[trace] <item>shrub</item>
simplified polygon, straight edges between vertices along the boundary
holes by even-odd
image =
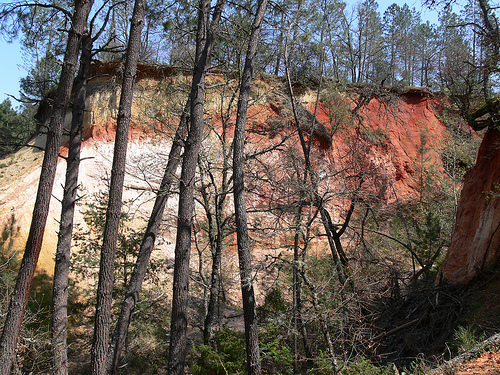
[[[289,308],[289,304],[284,298],[280,289],[275,287],[269,290],[266,295],[264,299],[264,304],[256,309],[261,319],[272,316],[276,316],[276,314],[285,312]]]
[[[221,331],[216,333],[213,337],[212,345],[200,345],[193,348],[193,359],[191,369],[193,375],[223,375],[227,374],[242,375],[246,373],[244,362],[246,358],[244,343],[243,334],[232,330],[225,326]]]
[[[357,375],[361,374],[380,375],[393,375],[394,371],[388,367],[378,367],[374,365],[367,359],[363,357],[359,357],[357,360],[350,365],[343,371],[342,370],[342,375]]]
[[[269,373],[276,374],[292,374],[293,356],[292,349],[286,344],[286,326],[277,322],[270,322],[267,326],[264,332],[260,336],[260,343],[261,355],[263,366]]]

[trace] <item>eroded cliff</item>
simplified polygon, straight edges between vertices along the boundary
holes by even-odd
[[[358,89],[339,90],[332,86],[322,90],[318,107],[315,91],[298,88],[298,99],[309,115],[303,113],[305,124],[315,111],[319,124],[315,126],[313,141],[314,165],[321,179],[320,189],[336,221],[346,213],[359,178],[363,178],[363,189],[358,194],[371,204],[381,207],[399,200],[409,200],[417,197],[423,168],[422,141],[426,141],[425,160],[442,173],[441,150],[447,139],[447,131],[434,110],[440,104],[424,90],[411,90],[398,94],[384,90],[385,95],[361,96]],[[173,132],[188,91],[189,75],[181,71],[143,66],[139,71],[133,106],[124,198],[132,203],[127,209],[134,213],[138,227],[148,218],[155,189],[159,183]],[[249,167],[262,168],[262,175],[273,182],[283,181],[283,186],[290,182],[293,155],[300,155],[295,125],[286,92],[281,80],[260,76],[252,90],[253,103],[249,112],[247,146],[248,152],[258,154],[265,149],[275,147],[261,156],[258,163],[249,163]],[[118,66],[98,64],[94,68],[97,77],[90,82],[84,128],[85,139],[82,150],[81,179],[81,195],[91,199],[93,193],[106,190],[110,169],[120,90]],[[13,237],[12,249],[22,250],[27,236],[41,162],[38,148],[25,148],[13,156],[12,163],[1,170],[0,195],[0,219],[6,238]],[[236,80],[213,73],[208,79],[209,87],[207,98],[207,126],[204,155],[215,165],[220,162],[221,130],[225,123],[229,145],[233,128]],[[256,181],[248,183],[250,208],[259,213],[276,201],[283,205],[297,197],[290,188],[283,194],[272,191],[274,185]],[[50,274],[57,240],[57,220],[59,216],[59,202],[53,198],[39,266]],[[157,256],[164,260],[174,258],[176,197],[170,200],[165,216],[165,224],[157,243]],[[288,247],[278,235],[255,243],[278,253]],[[61,158],[56,179],[54,197],[61,199],[65,165]],[[34,143],[43,146],[43,137],[39,137]],[[81,211],[77,216],[77,222],[82,223]],[[318,237],[316,248],[323,240]]]
[[[489,128],[484,137],[479,150],[475,167],[466,174],[456,216],[456,224],[451,243],[437,281],[453,283],[464,283],[471,280],[486,268],[496,267],[500,266],[500,131],[496,128]]]

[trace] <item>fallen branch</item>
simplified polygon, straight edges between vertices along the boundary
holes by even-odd
[[[413,320],[395,328],[387,332],[384,332],[378,335],[371,339],[371,341],[375,341],[384,337],[389,336],[399,331],[412,325],[417,323],[423,319],[421,318],[417,318]]]
[[[438,374],[443,373],[447,370],[455,368],[474,358],[479,354],[483,352],[488,348],[496,348],[500,347],[500,333],[497,333],[484,341],[480,343],[473,348],[455,357],[432,371],[431,374]]]

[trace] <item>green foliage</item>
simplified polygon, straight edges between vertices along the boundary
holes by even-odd
[[[222,330],[214,334],[212,345],[200,345],[193,348],[191,372],[195,375],[223,375],[227,374],[242,375],[246,373],[244,362],[246,358],[245,351],[243,334],[232,330],[225,326]]]
[[[416,170],[418,177],[418,185],[417,189],[420,194],[420,202],[425,203],[429,196],[433,194],[434,192],[436,180],[438,179],[438,167],[432,162],[432,158],[430,153],[433,149],[428,145],[427,132],[422,129],[420,131],[420,145],[418,149],[418,158],[416,166]]]
[[[430,366],[429,361],[426,360],[423,355],[419,355],[405,370],[401,372],[401,375],[424,375],[430,373],[431,367],[433,366]]]
[[[52,53],[48,53],[45,57],[41,58],[29,72],[28,75],[20,80],[20,87],[25,98],[35,101],[45,99],[50,93],[56,90],[61,70],[61,65],[56,57]]]
[[[286,314],[290,310],[290,305],[283,295],[282,288],[277,287],[273,287],[266,293],[263,305],[257,308],[257,313],[259,314],[260,320],[268,323],[259,335],[259,340],[261,352],[262,366],[274,374],[291,374],[293,361],[293,356],[291,347],[288,342],[290,331],[288,326],[289,320]]]
[[[493,184],[492,189],[488,191],[483,192],[486,196],[485,200],[487,204],[491,199],[498,198],[500,197],[500,181],[495,181]]]
[[[416,229],[416,237],[414,240],[417,254],[423,262],[426,268],[430,268],[434,260],[434,256],[441,248],[441,224],[439,219],[434,211],[428,211],[425,217],[423,225],[416,224],[415,231]]]
[[[342,375],[357,375],[361,374],[380,375],[393,375],[394,371],[389,367],[379,367],[374,365],[367,359],[363,357],[359,357],[356,361],[348,365],[346,369],[342,371]]]
[[[72,259],[71,270],[78,278],[84,280],[90,284],[90,288],[85,288],[81,291],[90,298],[94,298],[94,287],[96,286],[99,267],[100,251],[102,245],[101,241],[104,229],[108,197],[108,193],[101,192],[91,195],[83,204],[84,208],[82,212],[86,227],[85,229],[80,226],[76,226],[74,234],[75,245],[79,250]],[[120,226],[117,243],[115,266],[115,280],[114,291],[117,295],[123,295],[130,274],[142,239],[141,232],[132,227],[132,218],[129,214],[122,212],[120,222]],[[127,206],[127,201],[124,205],[124,211]]]
[[[440,120],[446,125],[448,134],[446,142],[441,152],[442,165],[445,172],[452,180],[458,182],[463,181],[466,172],[474,166],[476,162],[477,153],[482,139],[472,132],[462,117],[461,118],[455,109],[446,107],[440,114]]]
[[[280,288],[274,287],[268,291],[264,299],[264,305],[257,307],[257,313],[263,318],[274,316],[285,311],[289,308],[289,303],[285,300],[283,296]]]
[[[164,262],[151,262],[146,275],[134,313],[134,317],[130,326],[127,344],[123,354],[128,370],[138,370],[144,374],[156,374],[166,367],[166,360],[167,344],[165,340],[170,318],[168,308],[160,297],[164,294],[166,281],[162,281],[158,276],[159,272],[166,272]],[[95,303],[95,294],[97,283],[102,235],[104,230],[108,196],[107,192],[100,192],[89,196],[81,203],[83,207],[82,212],[86,227],[78,226],[74,232],[74,239],[78,250],[72,257],[71,271],[77,281],[84,280],[71,290],[73,297],[76,290],[81,291],[80,307],[87,307]],[[125,202],[122,209],[115,261],[115,280],[113,294],[113,314],[118,314],[142,239],[142,230],[133,228],[138,223],[133,220],[131,202]]]
[[[287,345],[286,338],[286,327],[278,322],[270,322],[266,327],[259,337],[261,353],[261,358],[263,363],[263,367],[275,374],[292,374],[293,356],[292,349]]]
[[[345,105],[345,99],[337,88],[333,86],[329,86],[321,95],[320,100],[323,105],[323,109],[327,115],[329,120],[329,125],[330,137],[338,135],[345,129],[350,128],[353,124],[352,112],[349,107]]]
[[[328,356],[327,354],[322,351],[321,350],[318,356],[315,360],[315,368],[310,372],[311,374],[320,375],[329,375],[334,373],[331,360]]]
[[[453,335],[453,343],[457,350],[461,353],[465,352],[473,348],[478,344],[485,340],[487,338],[484,333],[480,334],[471,326],[459,326],[455,331]]]
[[[0,105],[0,157],[19,148],[32,136],[35,130],[35,124],[34,120],[19,113],[13,108],[9,99],[5,99]],[[6,167],[8,163],[2,163],[0,167]]]
[[[378,128],[380,129],[373,130],[367,127],[362,127],[361,130],[361,137],[365,140],[377,146],[384,146],[388,137],[388,133],[382,129]]]
[[[161,369],[166,369],[168,357],[168,346],[165,338],[167,334],[166,327],[169,327],[170,319],[170,315],[163,310],[163,306],[152,306],[146,303],[139,303],[135,311],[134,318],[131,323],[128,336],[129,340],[128,347],[125,355],[129,368],[139,372],[145,375],[162,373]]]
[[[361,355],[351,362],[339,363],[340,367],[340,375],[394,375],[394,370],[389,366],[384,366],[380,367],[373,364],[366,358]],[[327,375],[333,374],[332,364],[330,359],[325,353],[321,353],[320,357],[316,361],[316,368],[310,371],[310,374]]]

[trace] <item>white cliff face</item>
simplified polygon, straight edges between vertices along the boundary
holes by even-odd
[[[25,148],[17,154],[12,164],[2,169],[5,178],[0,185],[0,224],[3,231],[7,230],[12,221],[14,228],[12,249],[22,251],[27,238],[41,169],[42,153],[35,149]],[[127,158],[127,170],[124,189],[124,208],[133,219],[133,225],[138,229],[146,225],[155,197],[154,190],[158,187],[161,180],[170,143],[165,140],[149,139],[129,142]],[[79,176],[79,195],[82,197],[75,216],[75,222],[84,227],[83,217],[81,213],[84,208],[82,204],[98,193],[107,192],[113,157],[113,143],[89,139],[84,144],[81,151],[81,162]],[[58,219],[60,215],[60,200],[62,199],[66,165],[64,159],[60,158],[57,170],[52,199],[38,269],[53,274],[53,264],[57,243]],[[165,213],[164,229],[158,238],[157,245],[163,258],[173,258],[173,248],[175,241],[175,221],[177,196],[173,193]],[[29,159],[34,163],[28,164]]]

